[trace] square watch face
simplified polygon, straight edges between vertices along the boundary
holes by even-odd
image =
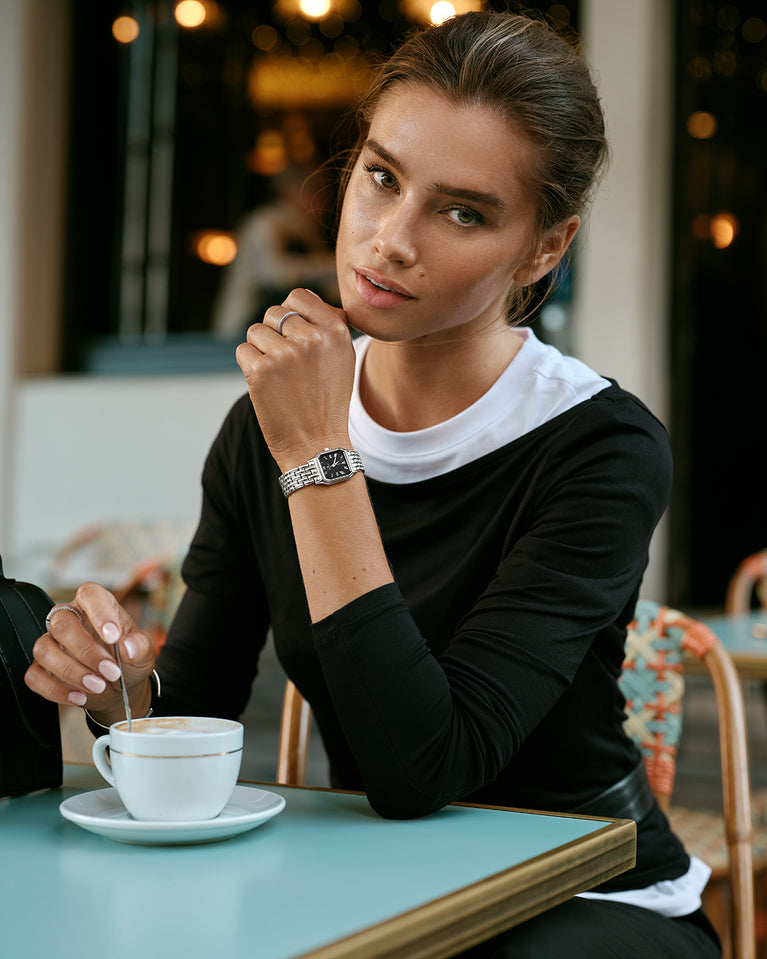
[[[334,480],[346,478],[352,475],[352,471],[349,465],[344,451],[340,449],[336,449],[320,453],[317,458],[318,462],[323,475],[326,480]]]

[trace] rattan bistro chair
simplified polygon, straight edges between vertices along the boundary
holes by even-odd
[[[726,613],[730,615],[740,615],[748,613],[752,606],[752,599],[755,590],[757,605],[763,609],[767,609],[767,550],[762,550],[746,557],[738,566],[729,582],[726,595],[725,606]]]
[[[627,701],[626,728],[641,748],[651,785],[661,807],[668,812],[687,849],[712,865],[712,894],[721,902],[721,887],[729,884],[729,906],[717,914],[716,903],[704,902],[722,935],[725,954],[733,959],[755,959],[755,931],[748,759],[743,701],[740,684],[730,658],[715,635],[707,627],[678,612],[647,601],[638,602],[635,620],[629,625],[624,666],[620,684]],[[683,657],[686,652],[704,661],[714,683],[719,724],[724,818],[713,814],[670,808],[676,769],[676,755],[682,729]],[[289,785],[304,785],[311,714],[309,706],[291,682],[287,680],[283,702],[277,781]],[[701,849],[700,836],[709,836],[713,828],[723,852],[720,865],[710,862],[710,846]]]
[[[749,554],[739,563],[728,584],[725,600],[725,613],[734,616],[744,615],[756,610],[767,611],[767,549]],[[762,788],[752,792],[752,800],[755,828],[754,857],[758,955],[767,956],[767,790]],[[767,683],[761,682],[762,695],[767,696]]]
[[[702,858],[713,870],[704,895],[704,906],[723,940],[724,955],[733,959],[752,959],[756,954],[751,810],[748,755],[743,696],[737,673],[721,642],[707,626],[675,610],[642,599],[636,606],[634,621],[629,625],[624,664],[620,684],[627,701],[625,728],[640,746],[652,789],[688,851]],[[676,756],[682,730],[682,710],[684,690],[683,662],[685,654],[695,656],[707,666],[714,687],[719,731],[723,815],[674,807],[671,801],[676,770]]]

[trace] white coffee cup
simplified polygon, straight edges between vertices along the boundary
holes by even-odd
[[[214,818],[219,815],[232,795],[240,767],[243,744],[243,727],[241,723],[227,719],[187,716],[151,717],[134,720],[129,732],[127,719],[111,724],[108,735],[100,736],[93,745],[92,753],[95,765],[103,777],[116,788],[128,812],[137,820],[164,821],[196,821]],[[109,760],[105,754],[109,747]]]

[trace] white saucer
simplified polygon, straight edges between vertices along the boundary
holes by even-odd
[[[232,837],[262,824],[281,812],[285,805],[283,796],[257,788],[237,785],[234,790],[230,801],[219,816],[210,820],[178,822],[140,821],[133,819],[122,804],[116,789],[109,788],[82,793],[64,800],[59,808],[62,815],[82,828],[120,842],[140,844],[182,844],[212,842]]]

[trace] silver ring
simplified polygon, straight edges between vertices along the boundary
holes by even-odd
[[[65,604],[61,605],[56,605],[50,610],[45,619],[45,623],[46,631],[50,631],[50,620],[55,613],[61,610],[67,610],[75,614],[82,625],[83,621],[79,611],[71,605]]]
[[[289,317],[295,315],[303,317],[298,311],[289,311],[284,314],[279,320],[277,330],[278,334],[282,335],[282,331],[285,320]]]

